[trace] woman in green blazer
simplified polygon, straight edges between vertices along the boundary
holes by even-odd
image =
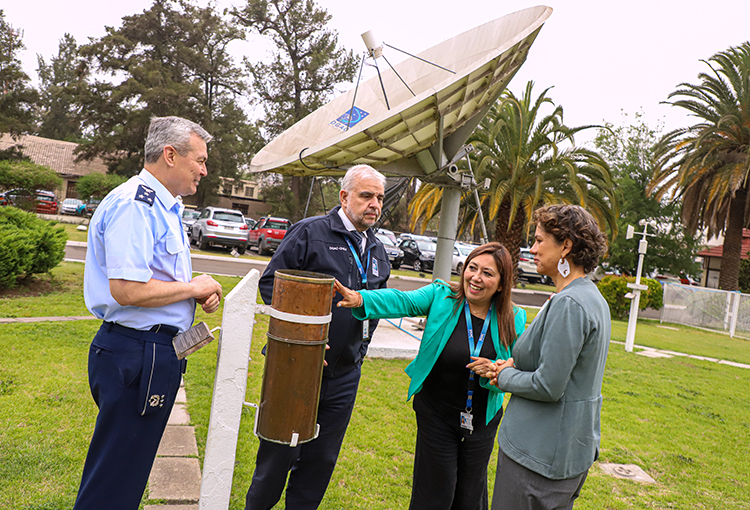
[[[591,214],[578,205],[552,205],[536,210],[532,218],[536,224],[535,243],[531,249],[539,273],[552,277],[558,291],[540,310],[532,323],[513,348],[513,358],[498,364],[498,375],[492,382],[500,389],[512,393],[498,436],[500,448],[492,505],[492,510],[558,510],[571,509],[583,486],[588,470],[598,456],[600,436],[601,388],[610,339],[610,315],[608,305],[586,274],[596,267],[600,256],[606,251],[607,241]]]
[[[509,359],[513,343],[525,328],[526,312],[511,303],[511,290],[514,278],[510,254],[500,243],[489,243],[475,249],[466,259],[459,286],[438,280],[418,290],[405,292],[393,289],[355,292],[336,282],[335,287],[344,297],[337,306],[351,307],[355,318],[364,319],[428,316],[418,354],[405,370],[411,379],[407,398],[415,396],[413,404],[417,421],[417,436],[410,510],[483,510],[488,508],[487,465],[494,446],[494,439],[502,414],[503,392],[490,385],[486,376],[494,373],[494,361]]]

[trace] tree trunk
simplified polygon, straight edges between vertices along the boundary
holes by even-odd
[[[302,217],[302,211],[300,208],[300,203],[305,203],[306,195],[303,197],[301,192],[302,184],[302,177],[298,176],[291,176],[291,190],[292,194],[296,200],[290,205],[291,214],[293,222],[299,221]]]
[[[513,283],[516,284],[518,277],[518,263],[524,230],[526,223],[525,211],[521,208],[517,209],[514,221],[509,228],[509,221],[511,209],[510,202],[506,199],[501,204],[499,208],[496,223],[495,240],[501,243],[508,249],[511,256],[514,275]]]
[[[739,272],[741,256],[742,235],[745,224],[745,210],[748,191],[746,186],[735,191],[735,195],[731,200],[725,233],[719,281],[719,288],[723,290],[734,291],[739,290]]]

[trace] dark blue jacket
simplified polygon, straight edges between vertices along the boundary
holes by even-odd
[[[303,219],[290,228],[260,279],[259,286],[263,302],[270,305],[272,299],[274,274],[277,269],[295,269],[323,273],[333,276],[344,285],[352,289],[359,290],[363,288],[358,267],[346,241],[348,237],[354,247],[358,242],[346,229],[338,213],[339,205],[326,215]],[[325,357],[328,364],[324,369],[323,377],[333,377],[347,373],[359,364],[367,352],[369,340],[363,342],[361,322],[353,317],[351,309],[335,307],[341,296],[337,293],[332,306],[332,319],[329,329],[329,348]],[[384,288],[390,273],[390,262],[383,245],[369,228],[365,254],[370,253],[370,264],[362,260],[367,266],[368,289]],[[378,321],[374,320],[370,322],[370,337],[374,331]]]

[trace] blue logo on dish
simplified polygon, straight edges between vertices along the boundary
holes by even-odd
[[[355,106],[335,120],[330,122],[331,125],[343,131],[354,126],[370,114],[369,113]]]

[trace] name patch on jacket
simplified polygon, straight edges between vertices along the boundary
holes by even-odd
[[[147,186],[142,184],[138,186],[135,197],[135,200],[141,201],[146,203],[150,206],[152,206],[154,202],[155,196],[155,191]]]
[[[328,245],[329,251],[347,251],[348,249],[346,246]]]

